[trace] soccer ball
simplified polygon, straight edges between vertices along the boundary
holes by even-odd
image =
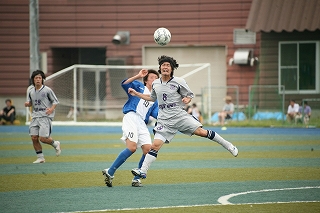
[[[171,38],[171,34],[169,30],[165,28],[158,28],[154,33],[154,41],[158,44],[162,46],[166,45],[170,42]]]

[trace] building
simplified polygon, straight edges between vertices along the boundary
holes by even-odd
[[[287,82],[291,83],[291,79],[282,78],[279,82],[279,45],[286,48],[287,42],[311,41],[317,52],[315,63],[313,93],[307,94],[299,90],[286,91],[299,99],[303,97],[319,97],[319,32],[320,26],[317,11],[319,11],[319,1],[313,0],[308,0],[302,6],[299,0],[270,1],[266,0],[259,1],[251,0],[215,0],[153,1],[147,0],[133,1],[99,0],[62,0],[58,1],[39,1],[38,7],[39,15],[39,48],[41,55],[41,68],[49,75],[74,64],[95,64],[152,65],[157,63],[156,58],[163,54],[174,56],[180,64],[201,63],[211,63],[211,79],[216,87],[226,87],[235,85],[239,87],[239,105],[248,105],[249,95],[249,86],[255,84],[271,84],[278,85]],[[30,75],[29,15],[30,5],[22,0],[14,0],[10,1],[0,0],[1,17],[0,28],[0,101],[12,98],[18,110],[24,111],[23,105]],[[153,32],[159,27],[166,27],[172,32],[172,39],[170,44],[165,47],[160,47],[153,42]],[[196,79],[186,79],[196,94],[201,94],[201,83],[207,77],[199,75]],[[115,45],[112,41],[114,36],[122,32],[127,33],[128,39],[124,44]],[[229,91],[225,90],[215,92],[217,107],[221,107],[223,103],[222,99]],[[302,23],[295,11],[299,9],[293,5],[299,5],[306,9],[300,12],[305,15]],[[280,4],[284,8],[276,17],[272,16]],[[294,21],[280,21],[283,14]],[[280,73],[285,77],[287,71],[283,69]],[[271,24],[265,25],[270,20],[269,16],[273,17]],[[289,7],[295,10],[285,10]],[[184,74],[176,72],[177,76]],[[279,29],[278,23],[282,23]]]
[[[295,99],[299,105],[302,99],[320,99],[320,1],[314,0],[298,1],[300,0],[282,0],[284,1],[271,0],[265,1],[253,0],[247,22],[246,29],[250,30],[254,32],[261,33],[261,40],[259,64],[260,73],[257,79],[257,84],[262,85],[284,85],[285,89],[286,105],[288,105],[290,99]],[[320,106],[314,106],[315,109],[320,109]]]

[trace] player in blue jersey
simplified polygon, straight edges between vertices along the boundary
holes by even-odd
[[[194,135],[205,137],[218,143],[230,152],[235,158],[238,154],[238,149],[231,143],[223,138],[218,134],[211,130],[202,129],[202,124],[191,115],[184,110],[184,105],[190,103],[195,94],[190,89],[185,80],[181,78],[173,76],[173,71],[179,66],[174,58],[166,56],[162,56],[158,58],[159,68],[159,72],[161,73],[161,77],[153,82],[151,94],[143,94],[133,88],[129,88],[129,93],[145,100],[152,101],[158,101],[159,107],[159,112],[156,125],[154,129],[155,134],[151,149],[146,156],[141,168],[142,169],[134,169],[131,171],[133,175],[138,176],[142,178],[146,178],[146,174],[152,162],[156,160],[158,152],[164,143],[170,142],[178,131],[191,136]]]
[[[105,177],[105,183],[108,187],[112,187],[112,183],[114,176],[114,174],[119,167],[136,151],[138,146],[141,147],[143,153],[138,165],[138,168],[140,168],[144,160],[145,156],[151,148],[151,142],[152,144],[150,133],[147,126],[150,116],[157,118],[158,110],[158,106],[157,102],[150,101],[146,101],[135,96],[128,94],[128,88],[133,88],[143,94],[150,95],[152,83],[154,80],[159,78],[159,73],[154,70],[141,69],[138,74],[134,76],[123,81],[121,85],[128,95],[128,99],[123,108],[124,118],[123,116],[122,127],[123,135],[121,139],[126,145],[126,149],[120,152],[118,156],[109,168],[102,170],[102,172]],[[142,186],[139,176],[135,176],[132,181],[132,186],[137,187]],[[143,83],[137,80],[143,78]]]
[[[45,161],[44,155],[42,151],[42,147],[39,140],[43,143],[48,144],[55,148],[56,156],[59,156],[61,152],[60,143],[59,141],[54,141],[50,136],[52,129],[52,121],[54,117],[55,113],[55,109],[59,102],[55,94],[52,89],[44,85],[45,75],[42,70],[37,70],[32,73],[31,80],[33,85],[29,88],[27,96],[27,102],[25,102],[25,107],[32,107],[32,119],[29,126],[29,133],[31,137],[33,144],[34,149],[37,155],[37,160],[32,163],[44,163]]]

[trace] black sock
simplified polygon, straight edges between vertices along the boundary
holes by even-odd
[[[215,136],[215,132],[211,130],[207,130],[208,134],[207,132],[207,138],[211,140],[213,140]]]

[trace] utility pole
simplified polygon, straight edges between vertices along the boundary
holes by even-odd
[[[30,59],[30,77],[32,73],[32,72],[38,69],[40,69],[40,60],[39,41],[39,23],[38,25],[39,19],[38,0],[30,0],[29,3],[29,23],[30,21],[29,29],[29,33]]]

